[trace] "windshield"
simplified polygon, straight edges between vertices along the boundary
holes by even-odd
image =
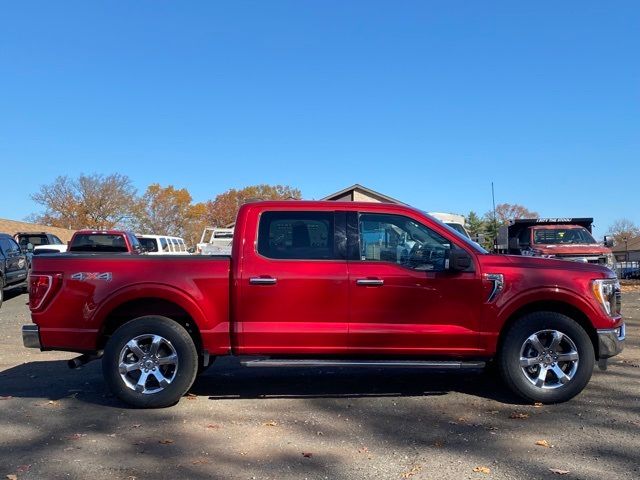
[[[582,227],[572,227],[574,228],[551,229],[534,229],[534,244],[557,244],[561,245],[578,244],[596,244],[597,242],[588,231],[588,230]]]

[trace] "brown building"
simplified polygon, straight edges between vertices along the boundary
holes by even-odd
[[[627,240],[626,242],[622,242],[614,247],[612,250],[617,260],[622,262],[627,261],[640,261],[640,237],[634,237]]]
[[[75,230],[47,226],[33,223],[10,220],[0,218],[0,232],[9,234],[12,236],[19,232],[42,232],[51,233],[59,237],[62,242],[68,242],[71,238]]]
[[[404,205],[404,203],[398,200],[358,184],[356,184],[322,198],[321,200],[334,201],[357,201],[368,202],[389,203],[400,204]]]

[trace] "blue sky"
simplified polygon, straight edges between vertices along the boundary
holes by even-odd
[[[594,216],[599,236],[618,217],[640,222],[640,2],[610,2],[303,1],[155,2],[5,2],[0,17],[0,151],[2,186],[1,218],[20,219],[40,209],[29,196],[58,175],[119,172],[128,175],[142,192],[152,182],[188,188],[197,202],[228,189],[259,183],[280,183],[299,187],[306,198],[318,198],[357,182],[427,210],[483,213],[491,208],[491,181],[495,183],[497,202],[521,203],[545,216]]]

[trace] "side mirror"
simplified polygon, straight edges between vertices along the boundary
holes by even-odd
[[[34,249],[34,247],[32,243],[28,243],[26,247],[26,251],[30,253],[32,253]]]
[[[614,241],[612,240],[614,239],[607,236],[605,236],[604,239],[604,246],[608,247],[609,248],[613,247]]]
[[[449,262],[448,269],[452,271],[458,272],[467,271],[472,267],[473,263],[470,255],[464,250],[455,247],[449,250]]]

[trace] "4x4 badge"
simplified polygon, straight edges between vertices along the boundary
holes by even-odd
[[[112,272],[105,272],[101,273],[97,272],[79,272],[72,274],[70,278],[73,280],[81,281],[94,280],[99,280],[109,282],[112,280]]]

